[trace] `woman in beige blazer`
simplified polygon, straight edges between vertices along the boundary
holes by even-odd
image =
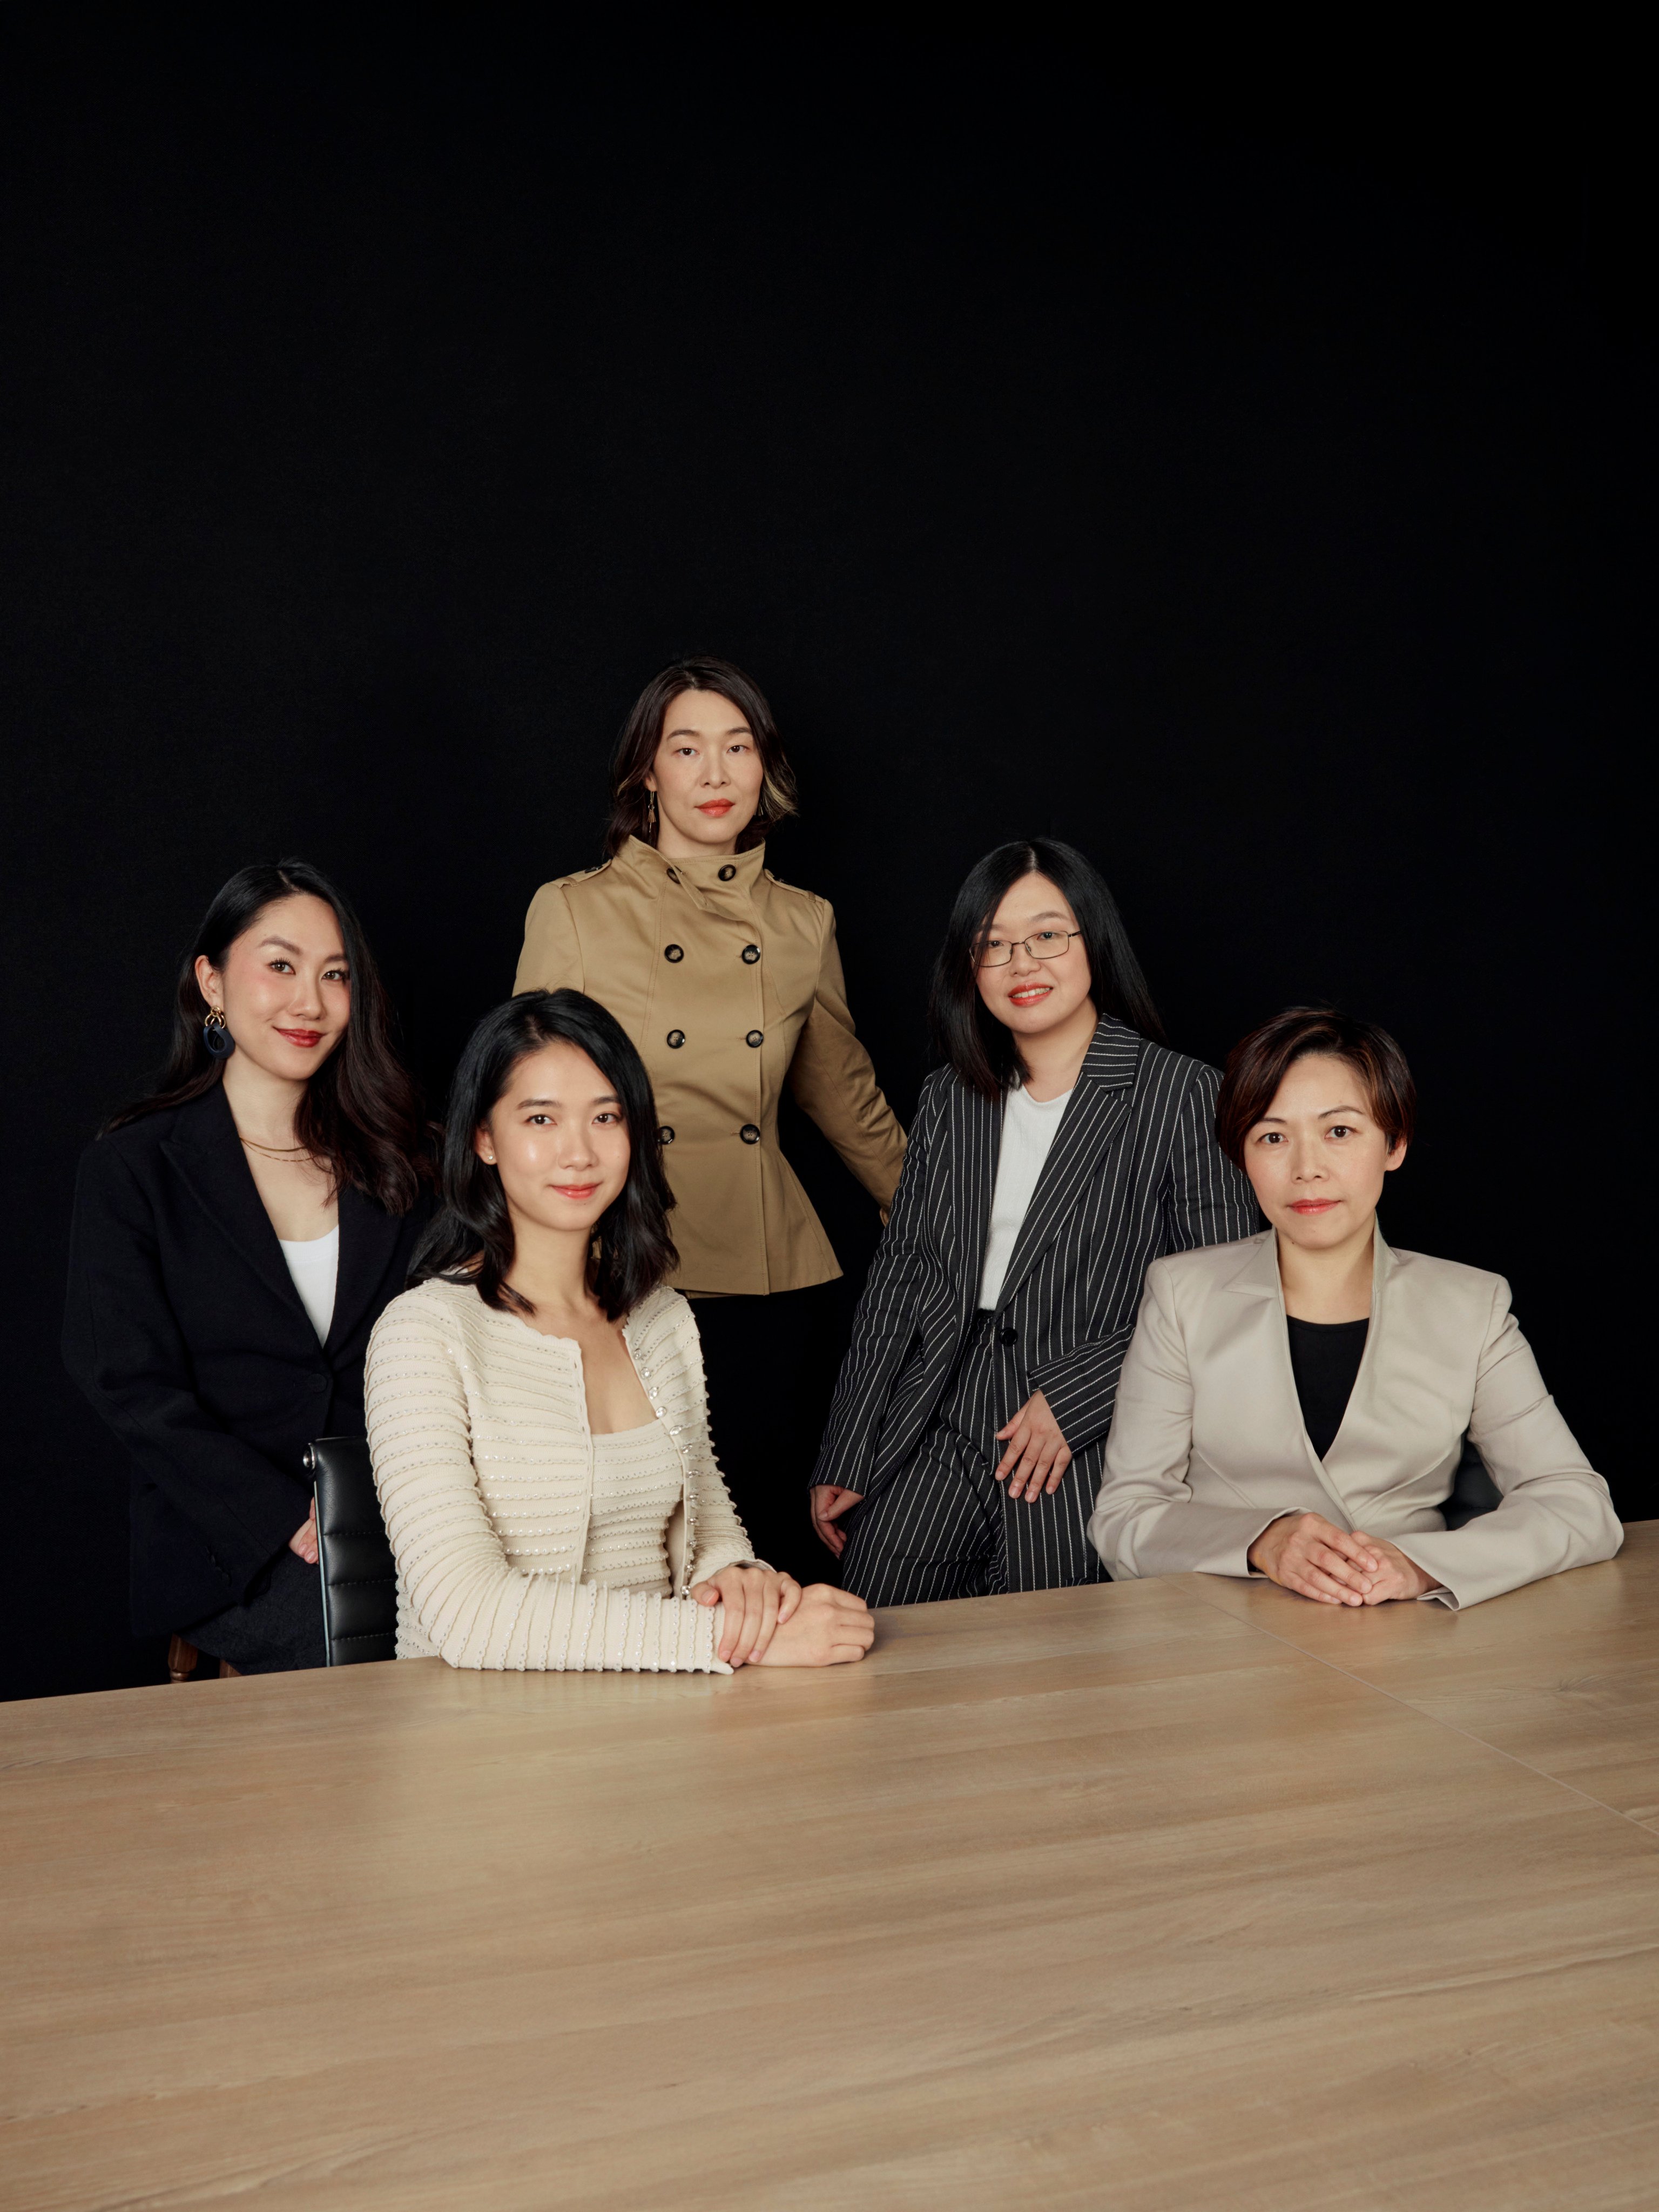
[[[829,902],[777,879],[765,866],[767,830],[795,811],[793,781],[765,697],[731,664],[703,659],[674,664],[648,684],[625,723],[613,763],[613,807],[603,863],[542,886],[530,907],[514,990],[578,988],[601,1001],[622,1024],[644,1060],[656,1097],[663,1159],[675,1200],[672,1231],[680,1255],[672,1285],[697,1299],[712,1399],[734,1495],[764,1554],[799,1571],[814,1563],[805,1506],[806,1483],[839,1358],[844,1323],[829,1285],[842,1273],[834,1250],[779,1144],[779,1109],[785,1085],[884,1212],[896,1188],[905,1139],[852,1023]]]
[[[1297,1009],[1244,1039],[1231,1055],[1217,1109],[1220,1146],[1247,1171],[1271,1229],[1244,1243],[1175,1255],[1153,1263],[1121,1382],[1091,1534],[1114,1579],[1193,1571],[1240,1576],[1258,1572],[1317,1602],[1356,1606],[1425,1596],[1460,1607],[1618,1552],[1622,1533],[1604,1480],[1592,1470],[1546,1389],[1499,1276],[1389,1247],[1375,1221],[1385,1176],[1403,1163],[1414,1119],[1414,1090],[1402,1054],[1384,1031],[1325,1012]],[[1466,1442],[1474,1443],[1502,1497],[1497,1509],[1455,1528],[1445,1516]]]

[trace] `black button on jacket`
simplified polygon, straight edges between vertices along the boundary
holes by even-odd
[[[290,1279],[276,1234],[259,1198],[222,1091],[216,1087],[188,1105],[148,1117],[97,1141],[82,1158],[76,1194],[64,1351],[70,1372],[131,1453],[131,1609],[137,1633],[173,1632],[242,1600],[258,1572],[284,1548],[307,1514],[311,1486],[301,1455],[313,1437],[364,1434],[362,1374],[370,1331],[387,1302],[400,1292],[429,1204],[397,1218],[349,1188],[340,1194],[338,1272],[331,1328],[321,1345]]]

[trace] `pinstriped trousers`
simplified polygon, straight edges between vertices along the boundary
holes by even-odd
[[[981,1310],[966,1339],[933,1421],[908,1461],[884,1486],[848,1516],[848,1541],[842,1560],[841,1584],[875,1607],[1004,1593],[1008,1588],[1004,1488],[993,1476],[1004,1449],[995,1443],[995,1332],[993,1316]]]

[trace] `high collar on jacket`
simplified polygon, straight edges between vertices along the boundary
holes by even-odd
[[[631,836],[612,860],[611,866],[631,877],[654,895],[662,896],[676,889],[689,894],[695,902],[714,911],[734,902],[750,902],[765,866],[764,843],[732,855],[713,854],[670,860],[640,838]]]
[[[311,1343],[316,1333],[289,1273],[276,1233],[260,1198],[222,1084],[179,1109],[162,1146],[213,1223],[271,1292],[300,1320]],[[399,1220],[349,1186],[339,1192],[339,1249],[333,1314],[325,1350],[347,1340],[380,1285],[399,1234]]]
[[[1090,1042],[1020,1229],[999,1297],[998,1311],[1003,1310],[1075,1204],[1090,1173],[1125,1118],[1146,1041],[1111,1016],[1103,1016]],[[999,1155],[1005,1102],[988,1100],[958,1085],[952,1103],[957,1142],[967,1167],[969,1191],[966,1218],[970,1224],[958,1293],[964,1324],[976,1305]]]

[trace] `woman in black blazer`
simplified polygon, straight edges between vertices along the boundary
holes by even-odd
[[[215,898],[179,980],[173,1049],[158,1092],[117,1115],[81,1164],[73,1224],[64,1355],[71,1374],[131,1453],[131,1607],[137,1633],[182,1632],[202,1651],[241,1672],[276,1671],[324,1662],[316,1537],[302,1454],[313,1437],[364,1434],[362,1371],[371,1327],[403,1285],[429,1208],[422,1194],[422,1139],[413,1087],[391,1046],[386,1000],[350,906],[313,868],[288,861],[241,870]]]
[[[958,895],[935,973],[931,1014],[944,1066],[924,1083],[894,1208],[862,1297],[814,1479],[812,1516],[824,1542],[842,1556],[842,1583],[873,1606],[1066,1585],[1104,1578],[1087,1533],[1121,1368],[1133,1328],[1146,1266],[1164,1254],[1245,1237],[1259,1226],[1249,1186],[1215,1143],[1216,1072],[1169,1049],[1108,888],[1081,854],[1046,838],[1000,847],[974,869]]]

